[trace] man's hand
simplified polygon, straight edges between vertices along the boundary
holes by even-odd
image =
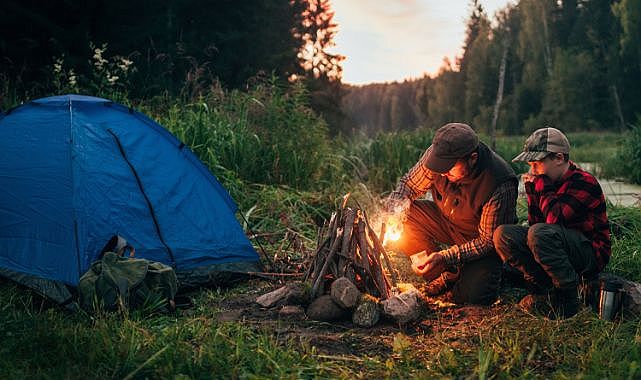
[[[403,224],[406,220],[411,202],[408,198],[402,199],[390,198],[386,199],[383,205],[383,209],[385,213],[389,216],[396,216]]]
[[[416,274],[421,276],[428,282],[434,280],[444,272],[446,268],[446,264],[444,256],[440,252],[435,252],[426,257],[424,260],[418,259],[412,259],[412,269]]]
[[[521,174],[521,178],[524,183],[531,183],[535,181],[536,177],[537,176],[529,172],[528,172],[526,173]]]
[[[409,209],[411,202],[409,199],[405,198],[400,199],[396,198],[388,197],[384,202],[383,207],[384,211],[391,214],[398,214],[405,213]]]

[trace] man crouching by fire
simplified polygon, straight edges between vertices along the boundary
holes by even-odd
[[[411,257],[414,273],[423,277],[428,283],[426,294],[433,297],[451,290],[451,300],[456,303],[490,304],[496,300],[501,277],[502,263],[494,248],[493,234],[498,225],[516,223],[516,205],[518,180],[510,166],[479,139],[471,127],[462,123],[448,123],[437,130],[432,142],[417,164],[402,177],[396,189],[386,201],[385,208],[389,211],[402,209],[403,233],[393,248]],[[432,200],[419,199],[430,190]],[[438,249],[444,246],[450,246],[445,249]]]

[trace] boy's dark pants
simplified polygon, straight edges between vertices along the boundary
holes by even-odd
[[[438,242],[450,245],[457,244],[463,244],[478,236],[478,231],[463,231],[445,217],[432,201],[425,200],[413,201],[404,226],[403,235],[396,247],[408,256],[424,250],[429,254],[438,250]],[[451,268],[452,272],[444,272],[444,279],[454,282],[451,290],[453,301],[457,303],[490,304],[496,300],[500,283],[502,264],[500,259],[493,250],[492,252],[482,258],[464,263],[457,268]]]
[[[495,249],[503,261],[522,272],[524,278],[532,288],[532,292],[542,294],[557,289],[567,289],[576,288],[581,278],[590,279],[598,273],[596,261],[591,243],[584,235],[577,231],[553,224],[538,223],[529,227],[517,225],[503,225],[496,229],[493,237]]]

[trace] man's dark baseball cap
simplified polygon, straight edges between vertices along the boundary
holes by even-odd
[[[512,161],[515,162],[520,161],[527,162],[540,161],[551,153],[562,153],[569,154],[570,146],[568,139],[561,131],[555,128],[547,127],[536,130],[528,137],[524,145],[523,152],[516,156]]]
[[[461,123],[448,123],[437,130],[432,142],[432,145],[428,148],[425,166],[432,171],[438,173],[446,173],[455,165],[456,161],[466,156],[474,151],[479,146],[479,139],[477,135],[469,125]]]

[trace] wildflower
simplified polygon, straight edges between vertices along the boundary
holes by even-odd
[[[129,68],[133,63],[134,62],[124,57],[117,57],[119,58],[119,62],[117,64],[121,71],[126,74],[129,70]]]
[[[108,73],[107,74],[107,79],[111,86],[112,85],[113,85],[118,81],[119,77],[116,75],[112,75]]]
[[[91,44],[91,47],[93,47],[94,55],[93,54],[94,64],[99,71],[103,70],[105,64],[109,62],[102,55],[107,49],[107,44],[103,44],[101,48],[96,47]]]
[[[69,87],[73,88],[75,89],[77,85],[77,77],[75,74],[73,69],[70,69],[68,73],[68,81]]]

